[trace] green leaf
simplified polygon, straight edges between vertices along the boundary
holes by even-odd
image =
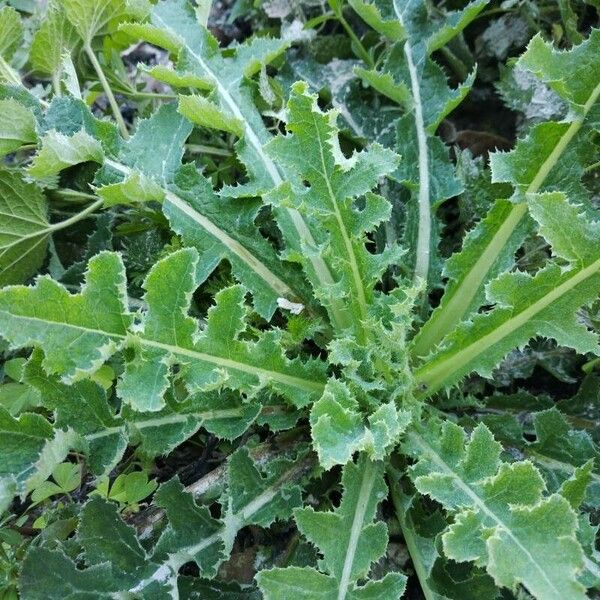
[[[355,452],[364,452],[373,460],[383,460],[396,443],[410,420],[410,414],[396,409],[393,401],[382,405],[364,421],[357,402],[345,384],[333,379],[328,382],[323,395],[312,407],[310,417],[313,444],[319,456],[319,462],[326,470],[337,464],[346,464]]]
[[[14,53],[21,43],[23,35],[23,26],[18,12],[10,6],[3,6],[0,10],[0,57],[8,61],[11,59]]]
[[[536,462],[548,482],[548,486],[554,491],[558,490],[561,485],[567,485],[567,481],[580,469],[589,466],[589,471],[586,477],[587,483],[581,492],[592,506],[600,505],[600,477],[597,471],[597,465],[600,458],[599,450],[587,432],[572,428],[563,415],[556,408],[533,414],[533,423],[536,436],[535,441],[527,444],[524,449],[527,455]],[[573,508],[578,508],[583,499]]]
[[[408,434],[407,448],[418,461],[409,473],[418,491],[440,502],[453,516],[453,522],[442,536],[445,555],[459,562],[472,561],[485,566],[497,585],[514,589],[521,583],[537,598],[587,598],[584,588],[576,579],[583,566],[583,553],[576,539],[577,519],[567,500],[556,494],[544,497],[544,481],[530,462],[504,463],[499,460],[501,448],[484,425],[478,425],[468,441],[463,429],[447,421],[442,425],[431,423],[424,431],[415,431]]]
[[[533,276],[522,272],[504,273],[490,284],[487,291],[488,303],[497,305],[491,312],[476,315],[471,322],[464,324],[448,337],[445,346],[427,364],[416,370],[416,379],[426,385],[429,393],[455,382],[464,375],[474,370],[488,377],[494,367],[511,349],[521,346],[537,335],[549,337],[580,352],[600,353],[598,337],[578,321],[576,311],[583,305],[595,299],[600,288],[600,255],[598,251],[600,230],[597,223],[590,221],[560,193],[529,195],[528,200],[534,217],[550,243],[561,258],[570,260],[566,269],[556,261],[551,261]],[[568,214],[574,219],[569,225],[571,247],[565,245],[563,232],[565,223],[555,218],[562,213]]]
[[[598,95],[599,84],[593,74],[597,74],[600,67],[600,30],[594,28],[587,39],[580,44],[567,51],[557,51],[538,34],[530,42],[524,54],[519,58],[518,65],[530,71],[543,82],[548,84],[560,97],[567,101],[572,110],[580,114],[585,114],[589,109],[590,98]]]
[[[81,447],[87,455],[87,467],[95,476],[101,476],[114,468],[124,452],[127,445],[129,429],[124,421],[114,414],[108,403],[104,389],[89,380],[83,380],[70,385],[65,385],[56,377],[47,375],[42,367],[43,353],[35,350],[24,371],[24,381],[39,391],[44,405],[54,416],[54,428],[58,430],[70,428],[81,438]]]
[[[123,147],[117,160],[105,160],[106,168],[96,176],[97,193],[109,203],[162,199],[164,212],[175,232],[179,234],[187,245],[195,247],[199,251],[200,260],[196,268],[198,284],[203,283],[224,258],[228,260],[237,279],[251,291],[257,311],[265,318],[270,318],[277,307],[284,300],[297,302],[307,296],[306,287],[294,265],[282,263],[272,246],[259,233],[254,222],[260,207],[260,202],[248,200],[243,203],[219,197],[208,180],[192,165],[180,166],[184,143],[191,131],[191,125],[176,112],[175,105],[164,105],[148,119],[140,121],[135,134]],[[157,135],[161,142],[160,150],[156,148]]]
[[[243,136],[244,132],[243,124],[241,120],[229,114],[226,114],[213,103],[201,96],[195,95],[185,96],[183,95],[179,97],[178,111],[190,121],[196,125],[213,128],[233,134],[239,137]]]
[[[16,347],[35,345],[44,350],[43,366],[50,373],[60,374],[66,381],[72,381],[82,374],[95,372],[113,353],[127,345],[135,351],[117,388],[122,398],[138,410],[157,411],[164,406],[163,396],[168,384],[170,364],[180,364],[180,378],[191,392],[217,388],[223,386],[252,394],[265,387],[288,398],[296,406],[304,406],[323,390],[323,365],[318,361],[288,360],[281,351],[273,352],[280,337],[276,330],[267,332],[254,342],[240,340],[239,335],[244,329],[244,289],[238,286],[226,289],[216,296],[217,304],[209,312],[205,329],[199,333],[196,321],[187,316],[190,298],[196,286],[195,273],[198,256],[193,248],[174,253],[154,266],[145,283],[148,311],[141,324],[131,327],[132,316],[126,307],[125,276],[121,259],[118,254],[102,252],[91,260],[85,286],[80,294],[72,295],[49,277],[40,278],[34,288],[14,287],[0,291],[0,319],[4,336]]]
[[[165,190],[150,178],[137,171],[131,171],[122,182],[104,185],[96,190],[97,195],[104,200],[104,206],[109,207],[121,204],[133,204],[154,201],[163,201],[165,196]]]
[[[518,213],[519,220],[507,237],[500,251],[492,244],[494,239],[507,224],[512,224],[512,217],[515,213],[513,204],[508,201],[498,200],[487,214],[465,237],[461,251],[454,254],[444,264],[444,275],[448,277],[448,282],[439,307],[435,309],[430,317],[419,330],[412,343],[412,351],[415,356],[424,357],[462,320],[473,314],[485,303],[486,293],[481,281],[487,278],[492,279],[509,270],[514,263],[514,255],[533,226],[531,219],[524,218]],[[494,256],[487,256],[493,252],[499,252]],[[472,268],[480,263],[482,268]]]
[[[64,598],[75,598],[79,595],[101,595],[114,590],[115,587],[109,564],[101,564],[82,571],[69,558],[59,551],[52,551],[40,548],[36,548],[28,554],[28,560],[25,561],[19,587],[22,596],[31,600],[41,600],[48,597],[48,589]]]
[[[374,295],[374,287],[387,267],[399,254],[392,248],[381,254],[370,254],[364,246],[366,233],[373,231],[390,213],[390,204],[381,197],[368,193],[377,184],[378,180],[396,167],[397,155],[376,144],[369,149],[345,159],[338,145],[338,130],[335,124],[335,113],[324,113],[318,108],[316,97],[308,93],[305,84],[300,83],[293,86],[288,106],[290,117],[287,127],[289,133],[270,142],[266,149],[278,162],[294,172],[294,181],[305,180],[305,185],[284,183],[268,197],[275,204],[290,203],[305,216],[309,226],[325,228],[319,252],[325,261],[333,266],[336,274],[334,282],[327,287],[322,287],[318,278],[314,277],[308,260],[299,257],[319,299],[332,314],[341,298],[354,323],[354,334],[361,343],[365,343],[368,335],[364,327]],[[365,204],[361,211],[355,206],[354,199],[366,195]],[[307,257],[315,250],[303,245],[303,257]]]
[[[211,81],[196,74],[190,71],[184,72],[176,71],[169,67],[164,65],[155,65],[151,67],[141,64],[137,67],[156,80],[164,83],[174,88],[193,88],[206,91],[214,90],[214,86]],[[129,24],[124,27],[135,27],[136,24]]]
[[[122,0],[61,0],[61,5],[68,19],[84,42],[88,45],[95,36],[116,28],[116,25],[127,17],[129,12],[127,3]]]
[[[20,283],[32,276],[41,265],[45,256],[50,228],[47,218],[46,199],[39,187],[24,180],[19,173],[0,169],[0,212],[3,224],[0,230],[0,285]]]
[[[252,394],[265,385],[286,397],[297,406],[306,405],[322,387],[320,371],[322,366],[315,361],[303,365],[299,360],[290,361],[279,352],[273,352],[279,337],[276,331],[267,332],[255,343],[243,342],[238,338],[244,329],[244,288],[237,286],[221,290],[216,296],[216,305],[209,310],[205,328],[200,335],[196,334],[197,324],[183,312],[196,285],[195,278],[198,253],[189,249],[175,253],[155,266],[149,274],[144,286],[147,291],[145,298],[149,308],[141,329],[140,338],[150,345],[128,367],[119,388],[121,396],[127,401],[139,406],[139,393],[144,389],[145,409],[156,410],[161,404],[161,398],[167,383],[168,365],[179,352],[183,361],[180,377],[191,391],[225,386]],[[173,295],[174,286],[179,286],[179,294]],[[196,360],[185,360],[186,355]]]
[[[236,146],[239,158],[246,168],[249,182],[233,186],[225,186],[221,191],[222,197],[253,197],[261,195],[284,182],[294,180],[296,175],[276,165],[263,147],[271,138],[259,112],[252,100],[246,83],[248,78],[257,73],[260,69],[281,54],[287,46],[286,41],[257,38],[238,46],[226,58],[221,54],[216,40],[206,29],[198,24],[193,7],[185,0],[168,0],[158,3],[151,12],[149,24],[124,24],[121,29],[136,37],[140,37],[164,48],[178,56],[176,72],[183,77],[191,73],[210,83],[214,90],[209,99],[224,113],[240,121],[243,127],[243,137]],[[318,251],[320,240],[319,232],[310,229],[296,209],[289,206],[276,207],[277,221],[289,251],[295,255],[308,254],[307,267],[310,272],[309,279],[318,281],[321,288],[331,287],[334,283],[332,267],[323,259]],[[350,328],[350,318],[341,302],[334,297],[332,301],[336,308],[331,314],[334,325],[342,329]],[[278,297],[289,298],[289,294],[279,293]]]
[[[302,499],[296,480],[303,477],[309,463],[301,455],[293,464],[286,460],[275,460],[259,471],[243,449],[231,455],[228,466],[228,490],[222,500],[224,517],[220,520],[212,517],[207,507],[197,505],[176,478],[161,486],[155,495],[156,504],[166,511],[168,522],[155,544],[146,550],[135,535],[135,531],[120,518],[115,504],[100,498],[91,498],[83,508],[75,539],[83,548],[81,558],[86,568],[80,569],[59,550],[32,547],[25,559],[20,585],[22,594],[27,598],[47,597],[48,589],[57,597],[69,597],[77,591],[101,594],[126,592],[144,597],[168,597],[176,592],[180,567],[189,562],[195,562],[204,577],[214,576],[216,569],[229,553],[239,528],[252,524],[268,526],[275,518],[287,518]],[[38,562],[42,557],[45,564],[40,568]]]
[[[397,17],[392,3],[381,1],[349,0],[349,4],[368,25],[391,40],[398,41],[405,39],[407,34],[404,25]]]
[[[71,381],[81,374],[94,372],[106,359],[123,346],[127,330],[132,318],[127,308],[124,267],[118,254],[104,252],[93,258],[90,262],[85,284],[80,294],[71,295],[59,284],[47,276],[38,279],[35,287],[13,286],[0,291],[0,320],[4,336],[16,347],[39,346],[44,349],[43,367],[50,373],[56,373]]]
[[[34,489],[31,495],[32,502],[38,503],[54,495],[61,494],[66,494],[76,489],[81,483],[81,467],[77,464],[67,462],[58,464],[52,471],[52,477],[54,481],[45,481]]]
[[[37,139],[36,130],[36,121],[33,112],[28,108],[13,99],[0,100],[0,158],[18,149],[23,145],[28,144],[35,143]]]
[[[320,572],[308,567],[303,568],[291,567],[285,569],[277,568],[260,572],[257,577],[260,588],[269,600],[285,599],[298,590],[303,598],[342,599],[377,598],[395,600],[403,594],[407,578],[398,573],[388,573],[383,580],[372,580],[364,585],[358,585],[359,581],[367,576],[371,565],[384,554],[387,544],[387,531],[384,522],[373,523],[377,506],[386,493],[382,463],[372,462],[363,455],[356,464],[350,462],[344,468],[342,480],[344,491],[340,506],[331,512],[317,512],[310,508],[296,509],[294,513],[299,530],[318,548],[324,558],[319,563]]]
[[[587,146],[587,128],[585,122],[600,94],[600,84],[588,67],[598,59],[594,47],[599,36],[595,31],[593,38],[568,52],[554,53],[540,39],[532,46],[537,49],[540,44],[546,49],[545,60],[534,65],[531,56],[519,65],[524,68],[531,67],[540,79],[550,82],[557,72],[555,61],[568,62],[571,68],[568,74],[565,70],[560,77],[587,82],[577,84],[581,94],[587,91],[588,97],[577,99],[584,104],[580,111],[576,106],[567,120],[561,123],[550,122],[537,125],[510,153],[496,152],[490,158],[494,182],[509,182],[516,187],[512,200],[517,203],[511,208],[502,203],[496,205],[485,220],[465,239],[462,252],[452,258],[449,283],[439,308],[432,315],[415,341],[415,354],[425,356],[432,350],[462,321],[467,321],[482,304],[485,287],[495,276],[509,268],[523,235],[530,227],[527,217],[527,195],[543,191],[565,191],[573,201],[589,204],[587,192],[581,183],[585,162],[593,150]],[[577,55],[576,61],[568,57]]]
[[[246,199],[242,202],[219,197],[213,190],[209,181],[199,174],[197,170],[187,165],[177,173],[172,188],[174,194],[168,194],[162,208],[172,227],[182,238],[186,244],[198,248],[200,259],[197,268],[198,283],[203,282],[225,258],[230,263],[234,276],[253,294],[253,304],[261,316],[269,319],[277,307],[288,302],[299,303],[301,310],[309,294],[298,268],[293,264],[281,261],[272,246],[261,236],[255,223],[261,202]]]
[[[85,162],[93,162],[102,163],[104,158],[102,144],[83,130],[78,131],[71,136],[67,136],[55,130],[51,130],[41,138],[41,148],[28,169],[28,174],[37,179],[44,179],[55,175],[64,169]]]
[[[413,256],[415,279],[422,279],[427,283],[431,276],[432,258],[436,253],[436,243],[433,234],[433,212],[439,203],[460,193],[461,187],[456,179],[445,148],[439,139],[432,137],[442,120],[461,103],[473,84],[475,73],[471,74],[464,83],[453,91],[448,87],[445,74],[430,57],[431,53],[439,49],[464,29],[487,4],[485,0],[470,3],[464,10],[430,16],[428,6],[420,0],[395,0],[391,3],[375,0],[369,3],[359,0],[351,4],[369,24],[388,37],[393,27],[401,28],[390,36],[396,41],[385,55],[381,71],[358,70],[357,74],[381,93],[403,106],[407,114],[397,123],[397,149],[404,159],[393,177],[412,190],[416,225],[410,244],[414,251]]]
[[[56,377],[48,376],[42,368],[42,352],[35,351],[25,369],[24,380],[40,392],[44,407],[52,412],[54,418],[53,427],[58,430],[70,428],[80,437],[80,449],[86,456],[86,466],[95,477],[106,476],[121,460],[127,447],[136,445],[139,452],[150,458],[167,454],[194,434],[202,427],[224,439],[233,439],[245,432],[260,411],[260,405],[253,402],[244,402],[236,393],[204,393],[191,396],[179,402],[169,394],[164,409],[156,412],[137,412],[125,407],[119,413],[110,405],[105,392],[100,386],[88,380],[79,381],[71,385],[62,384]]]
[[[51,425],[42,416],[32,413],[25,413],[18,418],[13,417],[0,405],[0,448],[4,457],[0,471],[0,479],[13,481],[15,485],[14,492],[23,496],[29,491],[39,486],[49,477],[56,466],[64,460],[70,450],[78,445],[77,436],[71,431],[54,431]]]
[[[401,527],[402,533],[414,567],[418,575],[419,583],[424,594],[433,600],[447,600],[451,599],[478,600],[482,598],[496,599],[500,593],[492,579],[482,568],[452,561],[444,556],[440,536],[449,525],[440,508],[431,509],[425,499],[417,494],[405,495],[401,490],[396,472],[390,467],[388,479],[391,489],[391,495]]]
[[[67,96],[55,96],[48,107],[40,124],[43,133],[51,133],[53,130],[69,138],[83,131],[100,143],[105,155],[114,155],[121,150],[123,143],[118,133],[117,127],[109,121],[95,118],[90,109],[83,101]],[[152,155],[151,148],[146,149],[146,155]]]
[[[50,2],[46,15],[33,37],[29,55],[29,60],[35,72],[49,76],[61,71],[63,67],[63,54],[72,52],[79,43],[79,37],[76,30],[68,19],[61,5],[57,2]]]
[[[547,191],[563,191],[573,200],[588,203],[588,193],[581,181],[584,171],[585,161],[590,154],[591,149],[585,141],[585,131],[578,135],[574,143],[565,149],[561,147],[573,126],[568,123],[547,122],[539,124],[532,128],[526,137],[520,140],[511,152],[495,152],[489,157],[493,183],[505,182],[510,183],[516,188],[511,200],[517,202],[526,202],[526,196],[540,178],[540,172],[544,176],[542,190]],[[552,165],[551,171],[545,172],[545,165],[556,153],[559,148],[562,153],[562,161]]]
[[[148,480],[148,474],[139,470],[128,474],[120,474],[112,483],[106,495],[107,499],[116,501],[126,506],[132,505],[143,500],[153,493],[158,486],[155,480]]]
[[[243,125],[244,140],[239,150],[241,158],[250,172],[261,181],[262,188],[268,180],[267,189],[273,185],[272,175],[279,184],[280,178],[275,167],[265,154],[261,147],[270,137],[244,85],[244,80],[260,70],[261,65],[267,64],[283,52],[288,43],[264,38],[257,38],[246,44],[237,46],[232,57],[226,59],[221,56],[217,42],[207,29],[198,24],[193,7],[185,0],[169,0],[153,6],[148,24],[125,24],[120,28],[133,36],[141,37],[178,55],[177,67],[172,77],[183,77],[190,73],[209,83],[215,90],[211,97],[212,115],[217,111],[226,117],[219,116],[219,120],[231,121],[231,117]],[[206,101],[199,100],[206,106]]]

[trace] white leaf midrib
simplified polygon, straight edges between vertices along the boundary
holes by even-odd
[[[172,355],[183,356],[218,366],[232,369],[252,375],[261,380],[265,379],[280,383],[284,385],[312,392],[321,392],[325,385],[318,381],[306,379],[254,366],[234,360],[144,338],[138,335],[114,333],[77,325],[49,320],[31,316],[15,315],[6,311],[0,311],[0,315],[12,320],[21,320],[25,322],[36,322],[79,331],[82,335],[87,334],[98,335],[120,341],[123,346],[128,340],[132,340],[145,346],[160,349]]]
[[[412,431],[407,434],[410,439],[423,450],[426,452],[429,457],[445,474],[450,476],[458,487],[469,497],[477,508],[500,527],[523,553],[528,557],[535,570],[539,572],[546,583],[555,591],[557,599],[561,598],[561,594],[544,570],[527,548],[504,521],[486,505],[485,501],[467,484],[463,481],[459,474],[454,471],[425,439],[416,432]]]
[[[360,537],[364,526],[364,521],[369,499],[371,495],[375,481],[377,473],[374,463],[369,459],[362,473],[362,479],[352,523],[341,576],[338,588],[337,600],[345,600],[347,596],[349,586],[354,562]]]
[[[232,114],[241,121],[244,127],[245,137],[253,148],[264,165],[275,187],[281,185],[284,181],[276,165],[265,153],[261,142],[257,134],[252,127],[251,123],[245,118],[240,108],[228,90],[202,57],[195,52],[191,47],[181,40],[190,54],[214,82],[218,93]],[[289,207],[285,209],[300,239],[311,249],[317,249],[317,244],[310,229],[302,216],[296,209]],[[334,285],[335,281],[327,264],[318,252],[311,251],[307,257],[321,286],[325,289]],[[333,318],[342,329],[347,327],[347,320],[344,309],[340,302],[334,299],[331,308]],[[165,22],[160,15],[153,14],[153,18],[165,28],[179,37]]]
[[[161,185],[167,199],[175,208],[198,224],[209,234],[225,247],[263,280],[277,295],[290,299],[298,298],[298,294],[294,291],[253,254],[250,251],[204,215],[193,208],[184,200],[171,191],[166,186]],[[107,158],[103,162],[126,177],[132,173],[132,169],[117,161]]]
[[[582,283],[587,279],[594,276],[600,269],[600,257],[587,267],[578,271],[543,297],[511,317],[502,322],[498,327],[455,352],[436,360],[435,358],[424,366],[415,372],[415,381],[428,384],[427,394],[433,393],[442,386],[446,379],[478,358],[481,354],[494,345],[499,343],[525,325],[539,313],[546,309],[553,303]]]

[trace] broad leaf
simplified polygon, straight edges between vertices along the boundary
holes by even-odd
[[[191,73],[205,82],[198,87],[209,87],[213,90],[209,97],[213,111],[217,106],[222,115],[219,120],[230,123],[232,118],[241,124],[243,136],[237,146],[238,155],[247,170],[249,182],[225,188],[221,192],[224,197],[258,196],[270,191],[273,187],[294,179],[296,175],[277,166],[263,147],[271,138],[251,97],[246,80],[283,52],[288,43],[277,40],[259,38],[235,48],[232,56],[223,57],[213,36],[203,27],[198,25],[193,8],[186,0],[167,0],[157,4],[152,10],[148,24],[124,24],[121,29],[136,37],[141,37],[178,55],[177,69],[169,79],[187,78]],[[330,288],[334,283],[332,267],[323,259],[318,251],[320,232],[311,230],[295,208],[283,206],[277,211],[277,220],[291,255],[297,256],[308,248],[306,266],[310,280],[319,282],[319,288]],[[342,303],[333,297],[335,308],[330,315],[335,326],[341,329],[350,328],[350,319]]]
[[[446,344],[429,362],[416,371],[416,379],[427,386],[427,394],[433,393],[441,387],[450,385],[466,374],[474,370],[488,376],[494,367],[511,349],[521,346],[537,335],[549,337],[580,352],[600,354],[599,339],[578,320],[576,311],[583,305],[597,298],[600,287],[600,229],[597,222],[589,221],[578,208],[568,203],[564,195],[559,193],[529,195],[528,202],[533,216],[558,257],[567,261],[567,269],[558,260],[550,262],[533,276],[520,272],[502,274],[489,285],[487,292],[488,303],[497,305],[492,311],[476,315],[470,322],[464,324],[448,337]],[[559,219],[560,214],[569,218],[568,239],[565,239],[566,222]]]
[[[342,299],[345,311],[353,317],[355,335],[361,344],[367,341],[368,335],[364,327],[369,315],[369,305],[374,301],[374,287],[387,267],[399,255],[393,248],[381,254],[370,254],[364,244],[366,235],[389,215],[391,205],[381,197],[369,193],[381,177],[391,172],[396,166],[397,156],[392,152],[377,145],[346,159],[339,148],[334,113],[324,114],[317,106],[316,97],[308,93],[304,83],[293,86],[288,106],[290,119],[287,125],[289,135],[277,137],[267,146],[268,152],[278,162],[294,173],[294,182],[304,180],[304,185],[285,183],[269,195],[270,202],[281,205],[291,203],[305,217],[308,224],[316,230],[317,221],[325,230],[319,250],[302,245],[302,262],[316,295],[330,312],[334,312]],[[332,283],[324,288],[312,274],[307,257],[316,250],[325,262],[333,266],[336,274]],[[364,208],[360,211],[355,204],[355,198],[365,196]],[[333,322],[340,320],[332,317]]]
[[[41,265],[46,253],[46,249],[51,227],[48,222],[45,196],[35,184],[28,183],[16,172],[0,169],[0,214],[2,218],[2,227],[0,231],[0,285],[23,282],[33,275]]]
[[[0,100],[0,158],[18,149],[25,144],[35,143],[37,139],[35,127],[36,123],[33,112],[28,108],[13,99]]]
[[[64,10],[67,17],[83,41],[88,45],[95,36],[116,28],[119,21],[125,19],[129,12],[129,3],[119,0],[61,0],[61,5]]]
[[[83,550],[84,570],[78,567],[58,549],[32,548],[25,559],[20,586],[23,597],[33,599],[47,597],[48,588],[58,597],[72,597],[85,593],[99,595],[128,593],[146,597],[166,598],[176,596],[180,569],[187,562],[195,562],[204,576],[212,576],[218,566],[229,554],[235,536],[240,528],[252,524],[267,526],[276,518],[286,518],[300,501],[300,493],[296,482],[304,476],[308,464],[305,457],[294,464],[284,460],[272,461],[262,472],[257,469],[243,449],[231,457],[228,466],[228,489],[223,498],[224,518],[220,520],[212,517],[207,507],[198,505],[175,478],[160,487],[156,495],[157,504],[167,513],[168,524],[152,548],[144,549],[131,526],[126,525],[118,514],[116,505],[99,498],[89,500],[82,511],[76,537]],[[105,531],[111,531],[112,535],[106,536]]]
[[[154,267],[146,280],[148,311],[140,324],[132,326],[133,315],[128,311],[125,296],[125,274],[119,254],[102,252],[91,260],[85,286],[80,294],[72,295],[50,278],[40,278],[34,288],[14,287],[0,291],[0,320],[4,335],[15,347],[36,346],[44,350],[43,366],[50,373],[56,373],[71,381],[82,373],[93,373],[116,351],[126,346],[134,350],[118,388],[123,399],[138,410],[160,410],[164,405],[163,396],[168,384],[170,364],[180,364],[179,377],[191,393],[223,386],[252,394],[265,386],[285,396],[297,406],[305,405],[323,390],[323,367],[316,361],[289,360],[281,353],[272,353],[280,337],[276,330],[264,333],[257,341],[241,341],[238,336],[244,329],[244,289],[238,286],[223,290],[217,297],[217,304],[209,311],[206,327],[200,333],[195,320],[187,316],[191,295],[197,284],[195,275],[198,255],[194,248],[173,253]]]
[[[418,459],[410,474],[418,491],[441,503],[454,517],[454,521],[443,535],[444,554],[458,562],[473,561],[485,567],[498,585],[514,589],[521,583],[537,598],[557,599],[566,597],[583,600],[587,595],[576,577],[583,567],[583,552],[576,539],[577,519],[567,500],[558,494],[544,496],[544,481],[530,462],[504,463],[499,460],[501,448],[484,425],[477,426],[468,442],[463,429],[449,422],[440,426],[431,422],[425,430],[408,433],[407,449]]]
[[[12,6],[3,6],[0,10],[0,57],[6,60],[10,60],[21,42],[23,35],[23,26],[18,12]]]
[[[531,50],[525,53],[518,64],[527,69],[531,68],[537,77],[548,82],[560,72],[562,84],[554,85],[557,91],[568,86],[577,78],[581,94],[589,94],[585,99],[578,99],[584,106],[580,109],[572,103],[572,113],[566,123],[549,122],[537,126],[509,153],[494,153],[491,162],[494,181],[509,182],[515,186],[514,206],[510,207],[503,202],[494,207],[486,219],[475,228],[465,240],[462,251],[451,259],[446,268],[449,282],[439,307],[432,315],[415,340],[415,355],[424,357],[462,321],[467,319],[483,304],[485,286],[496,276],[506,270],[514,260],[514,254],[531,225],[527,217],[526,195],[546,190],[566,191],[573,201],[586,202],[587,195],[580,181],[584,169],[583,156],[587,153],[585,132],[579,133],[600,94],[600,85],[596,73],[600,72],[599,54],[595,49],[600,32],[594,31],[590,39],[569,52],[555,53],[540,38],[532,43]],[[573,67],[568,71],[561,68],[566,60]],[[540,61],[540,53],[546,58]]]
[[[429,15],[427,5],[420,0],[396,0],[392,2],[355,0],[351,5],[370,25],[395,42],[385,56],[381,71],[358,69],[357,74],[378,91],[404,107],[406,114],[397,123],[397,150],[404,158],[394,177],[412,190],[416,228],[413,242],[415,277],[429,282],[433,256],[436,252],[433,231],[433,212],[439,203],[460,193],[461,187],[455,177],[444,145],[433,135],[441,122],[465,97],[474,81],[474,73],[454,91],[449,88],[443,71],[430,57],[432,52],[442,47],[468,25],[486,5],[485,0],[470,3],[463,11],[451,12],[438,19]]]
[[[148,120],[140,121],[135,134],[121,150],[118,159],[106,161],[107,169],[97,176],[98,194],[110,204],[137,201],[162,200],[164,212],[176,232],[181,235],[185,243],[198,249],[200,258],[197,268],[198,283],[202,283],[225,258],[231,263],[235,277],[251,291],[257,311],[266,318],[270,318],[281,299],[296,302],[301,301],[306,296],[305,285],[293,265],[282,263],[271,245],[262,237],[254,223],[260,204],[250,200],[242,202],[219,197],[213,190],[209,181],[192,165],[181,166],[183,145],[191,130],[191,125],[177,113],[174,105],[165,105]],[[154,140],[160,131],[161,148],[158,152]],[[113,179],[116,171],[118,178],[125,177],[122,181]]]
[[[45,75],[54,75],[62,69],[63,59],[63,54],[72,52],[79,42],[79,37],[74,27],[68,19],[60,3],[56,1],[49,3],[48,10],[40,27],[35,33],[31,45],[29,56],[30,63],[35,71]]]
[[[102,144],[82,129],[69,137],[52,129],[41,138],[41,147],[29,168],[28,173],[34,178],[44,180],[57,174],[63,169],[86,162],[93,162],[102,163],[104,158]]]
[[[12,417],[4,408],[0,406],[0,444],[4,458],[0,472],[0,479],[14,482],[13,493],[18,493],[23,496],[48,478],[56,466],[64,460],[71,449],[78,448],[78,439],[72,430],[63,431],[54,429],[42,416],[32,413],[26,413],[17,418]]]
[[[383,522],[373,523],[377,507],[386,490],[383,474],[383,465],[379,462],[373,462],[363,456],[356,464],[350,462],[345,466],[342,479],[344,490],[340,506],[332,512],[317,512],[310,508],[297,509],[294,513],[299,530],[319,549],[323,556],[319,571],[306,567],[277,568],[260,572],[258,578],[259,584],[267,599],[276,600],[288,598],[299,589],[300,597],[327,600],[354,600],[372,598],[396,600],[404,593],[405,577],[399,573],[388,573],[382,580],[372,580],[364,585],[359,585],[359,581],[367,576],[372,563],[384,554],[387,544],[387,530]]]

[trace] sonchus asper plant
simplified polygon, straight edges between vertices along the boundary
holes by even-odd
[[[491,190],[501,190],[452,255],[444,259],[439,242],[445,203],[463,192],[461,179],[437,130],[473,87],[475,69],[456,88],[448,85],[442,52],[487,8],[484,0],[447,13],[420,0],[350,0],[348,7],[332,1],[327,19],[339,19],[361,57],[351,74],[357,89],[370,90],[391,116],[387,134],[372,140],[344,134],[337,109],[328,109],[308,83],[273,79],[291,43],[262,35],[222,49],[206,27],[201,9],[181,0],[160,0],[154,4],[116,0],[58,0],[49,3],[44,19],[26,21],[10,6],[0,9],[0,152],[8,157],[0,173],[0,330],[22,404],[0,404],[0,504],[7,527],[59,464],[76,459],[83,465],[88,486],[57,508],[44,532],[22,547],[17,578],[21,598],[223,598],[396,600],[404,594],[408,577],[389,560],[390,529],[409,551],[409,571],[426,599],[493,598],[584,599],[599,581],[593,512],[600,502],[595,441],[566,403],[550,404],[522,393],[503,398],[468,385],[476,375],[489,379],[508,354],[540,336],[590,358],[600,353],[590,307],[600,292],[600,227],[596,206],[582,178],[597,161],[598,97],[600,93],[600,31],[594,28],[578,45],[558,51],[538,33],[514,65],[565,104],[564,119],[534,124],[511,149],[490,154]],[[193,439],[213,440],[225,462],[218,474],[187,491],[177,476],[162,482],[137,520],[93,486],[131,468],[133,456],[150,463]],[[294,544],[256,559],[255,587],[228,582],[225,568],[249,527],[284,530]],[[127,227],[166,230],[168,239],[136,284],[126,241],[114,252],[113,234],[127,237]],[[129,80],[118,53],[141,42],[159,49],[164,60],[135,70],[167,93],[146,93]],[[62,265],[56,239],[101,210],[82,262]],[[520,269],[519,257],[532,239],[542,240],[548,250],[536,268]],[[130,124],[116,100],[120,95],[138,103],[139,116]],[[403,235],[392,235],[399,196],[405,199]],[[379,41],[366,50],[346,19]],[[19,75],[28,69],[50,85],[34,89]],[[106,98],[107,117],[89,108],[97,95]],[[199,162],[189,148],[200,148],[215,158]],[[17,51],[26,32],[28,57]],[[55,219],[67,200],[68,218]],[[276,111],[277,91],[286,101]]]

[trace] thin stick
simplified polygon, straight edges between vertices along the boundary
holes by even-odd
[[[84,49],[98,77],[100,83],[106,95],[112,110],[115,119],[124,139],[129,139],[129,133],[127,127],[108,81],[97,58],[94,53],[89,44],[85,44]]]

